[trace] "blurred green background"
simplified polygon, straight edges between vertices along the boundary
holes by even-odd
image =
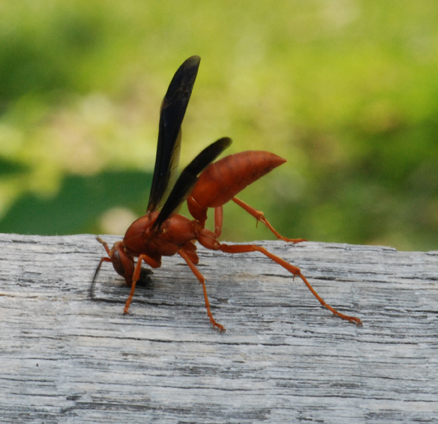
[[[403,250],[438,250],[438,1],[318,0],[253,0],[212,2],[155,0],[45,1],[1,2],[0,8],[0,232],[39,234],[111,233],[122,234],[133,219],[145,212],[155,154],[160,102],[176,69],[188,57],[197,53],[203,60],[183,126],[181,166],[185,166],[204,146],[225,135],[234,138],[228,154],[250,149],[267,149],[286,158],[288,162],[244,191],[240,197],[264,213],[283,235],[318,241],[390,245]],[[271,233],[233,203],[226,206],[223,240],[242,241],[271,238]]]

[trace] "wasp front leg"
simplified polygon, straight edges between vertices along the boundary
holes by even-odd
[[[126,302],[124,310],[124,314],[128,314],[130,305],[132,301],[136,286],[141,274],[141,265],[142,261],[153,268],[157,268],[161,266],[161,260],[156,260],[142,253],[138,258],[134,271],[132,275],[132,282],[130,286],[131,288],[130,293]]]

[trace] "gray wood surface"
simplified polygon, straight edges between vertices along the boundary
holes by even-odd
[[[438,423],[438,252],[398,252],[393,248],[305,242],[297,245],[268,241],[258,243],[299,267],[323,298],[342,312],[360,317],[365,325],[361,328],[341,320],[322,308],[300,280],[292,278],[284,269],[259,254],[228,255],[200,248],[200,270],[205,275],[214,317],[228,329],[224,335],[211,328],[205,311],[201,287],[180,257],[165,258],[162,268],[155,270],[148,285],[137,289],[130,315],[123,316],[122,311],[129,290],[110,264],[105,264],[97,282],[94,300],[90,299],[90,282],[103,250],[92,235],[45,237],[0,234],[0,421],[32,423],[101,423],[118,422],[141,423],[253,423],[258,422],[287,423]],[[119,238],[107,236],[102,238],[112,243]]]

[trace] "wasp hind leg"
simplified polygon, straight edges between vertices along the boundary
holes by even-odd
[[[356,325],[361,326],[362,324],[361,320],[358,318],[346,315],[339,312],[324,301],[313,288],[301,272],[299,268],[290,264],[281,258],[271,253],[261,246],[253,245],[233,245],[219,244],[218,250],[228,253],[240,253],[253,252],[257,251],[262,253],[281,266],[290,272],[295,276],[299,276],[308,288],[321,304],[323,306],[331,311],[332,313],[340,318],[356,324]]]
[[[308,240],[300,238],[298,239],[293,239],[285,237],[278,233],[269,222],[265,217],[263,212],[257,210],[246,203],[235,197],[231,199],[238,205],[251,215],[256,218],[257,222],[259,221],[263,223],[278,239],[287,242],[297,243],[301,242]]]

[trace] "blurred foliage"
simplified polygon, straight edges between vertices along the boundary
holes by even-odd
[[[153,175],[133,171],[129,172],[105,172],[89,177],[74,175],[67,176],[64,180],[62,188],[56,195],[44,200],[32,194],[25,194],[12,206],[2,223],[6,228],[19,228],[24,233],[51,234],[65,234],[87,230],[92,231],[98,224],[98,218],[104,214],[107,210],[115,205],[119,204],[136,209],[139,215],[142,211],[135,207],[135,200],[138,195],[147,196],[145,187],[150,186]],[[34,216],[39,219],[29,219]]]
[[[289,162],[244,191],[240,197],[265,213],[275,227],[286,236],[321,241],[392,245],[400,249],[438,249],[438,224],[438,3],[432,0],[422,2],[362,0],[253,0],[213,2],[154,0],[126,0],[26,1],[1,3],[0,8],[0,232],[67,234],[82,232],[123,232],[132,217],[142,214],[146,206],[150,176],[154,161],[160,102],[175,70],[188,57],[196,53],[202,57],[200,72],[183,126],[182,165],[187,164],[201,149],[221,136],[231,136],[234,141],[229,153],[250,149],[266,149],[287,158]],[[235,205],[226,205],[223,239],[237,241],[270,238],[271,234]]]

